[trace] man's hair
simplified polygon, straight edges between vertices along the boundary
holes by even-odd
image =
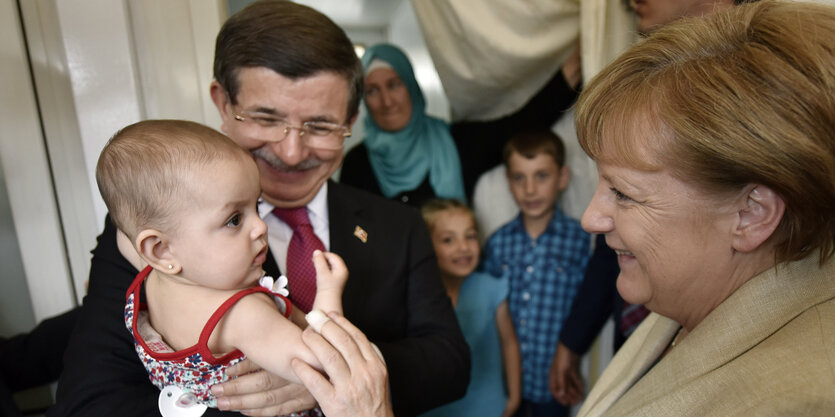
[[[477,228],[477,223],[473,211],[464,203],[456,199],[443,199],[437,198],[435,199],[430,199],[421,206],[421,213],[426,224],[430,232],[431,233],[440,214],[446,211],[460,211],[468,214]]]
[[[226,91],[232,104],[237,104],[237,96],[240,86],[238,78],[239,71],[244,68],[264,67],[293,80],[313,76],[323,72],[332,72],[344,77],[350,90],[346,122],[357,114],[363,88],[363,69],[351,42],[343,30],[323,14],[307,6],[283,0],[264,0],[253,3],[232,16],[223,25],[216,39],[214,66],[214,78]]]
[[[580,145],[591,158],[648,170],[667,169],[675,176],[718,196],[743,189],[747,184],[763,184],[776,192],[786,204],[785,213],[775,235],[777,262],[801,259],[819,248],[822,262],[835,253],[835,35],[835,8],[818,4],[764,0],[727,9],[706,17],[685,19],[659,29],[600,72],[579,96],[575,119]]]
[[[555,133],[548,129],[538,129],[536,130],[526,130],[513,135],[503,148],[503,161],[508,169],[510,156],[514,152],[518,153],[528,159],[533,159],[539,154],[544,153],[551,156],[559,168],[563,168],[565,161],[565,147],[561,138]]]
[[[132,239],[141,230],[149,228],[166,229],[176,225],[177,221],[173,215],[188,204],[190,196],[189,182],[194,180],[195,170],[221,161],[233,159],[251,159],[250,155],[224,135],[206,126],[192,122],[176,120],[149,120],[136,123],[122,129],[112,137],[101,152],[96,169],[96,178],[99,190],[115,225]]]

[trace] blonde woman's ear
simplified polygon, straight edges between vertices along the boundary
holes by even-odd
[[[742,252],[751,252],[758,248],[772,236],[779,225],[785,212],[785,202],[775,191],[768,187],[760,184],[751,184],[745,188],[745,201],[738,213],[738,221],[734,231],[733,249]]]

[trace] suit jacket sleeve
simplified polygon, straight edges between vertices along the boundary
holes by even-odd
[[[59,381],[55,405],[47,412],[47,416],[159,416],[157,403],[159,391],[150,381],[134,349],[132,337],[124,323],[124,310],[127,289],[138,272],[119,252],[116,242],[116,229],[108,216],[105,221],[105,227],[93,252],[87,294],[77,323],[64,356],[64,371]],[[214,409],[209,409],[205,416],[222,414]]]
[[[585,354],[598,335],[612,313],[617,295],[616,288],[616,281],[619,270],[616,256],[613,250],[606,245],[603,235],[597,235],[596,240],[596,246],[588,265],[585,275],[572,306],[571,310],[562,327],[559,340],[568,348],[579,355]]]
[[[414,415],[464,396],[469,381],[470,363],[469,348],[463,337],[450,302],[442,285],[435,255],[427,230],[417,210],[343,185],[331,183],[329,187],[329,206],[332,250],[344,258],[350,273],[343,298],[345,315],[380,348],[388,368],[393,407],[397,417]],[[365,241],[356,235],[358,227],[367,233]]]

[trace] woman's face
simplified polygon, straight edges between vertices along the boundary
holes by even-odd
[[[369,73],[365,79],[365,87],[364,96],[369,111],[374,121],[381,129],[391,132],[398,132],[407,126],[410,120],[412,112],[412,102],[408,90],[402,80],[392,68],[378,68]]]
[[[734,290],[734,277],[737,267],[731,240],[736,217],[732,202],[709,196],[689,184],[674,177],[666,170],[649,172],[598,161],[599,184],[582,220],[582,225],[587,232],[606,234],[606,243],[616,251],[620,270],[617,282],[618,290],[625,300],[635,304],[645,304],[649,309],[683,323],[694,320],[699,321]]]

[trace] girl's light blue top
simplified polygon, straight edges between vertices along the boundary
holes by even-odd
[[[503,372],[504,368],[500,340],[496,322],[496,311],[499,305],[508,298],[508,282],[506,278],[497,278],[481,272],[473,272],[462,285],[455,310],[463,335],[470,348],[471,358],[471,375],[470,384],[464,397],[454,402],[432,410],[421,416],[426,417],[465,416],[482,417],[500,416],[506,407],[507,397]]]

